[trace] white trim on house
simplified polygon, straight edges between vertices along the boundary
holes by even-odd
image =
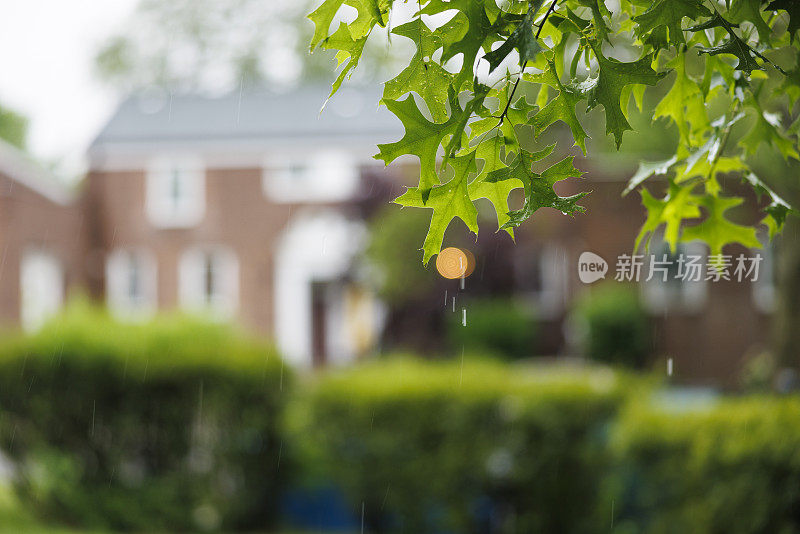
[[[517,284],[522,287],[519,294],[523,295],[539,317],[548,319],[557,317],[565,309],[569,287],[569,262],[568,251],[564,244],[556,241],[549,241],[538,246],[518,247],[514,249],[514,275]]]
[[[190,153],[202,159],[206,168],[223,169],[235,169],[262,168],[266,158],[270,153],[280,155],[297,151],[298,139],[254,139],[211,140],[156,142],[123,142],[105,143],[92,148],[89,154],[89,166],[91,171],[98,172],[142,171],[142,160],[167,151],[177,154]],[[382,163],[373,159],[375,139],[367,137],[342,136],[333,140],[328,136],[310,136],[301,140],[303,145],[315,147],[315,150],[345,152],[350,156],[357,166],[368,166],[383,167]]]
[[[178,295],[181,307],[187,311],[207,314],[216,319],[229,319],[234,317],[238,311],[240,286],[239,279],[239,261],[234,251],[227,247],[219,245],[191,247],[180,256],[179,267]]]
[[[266,158],[262,167],[262,185],[264,193],[268,198],[276,202],[336,202],[348,200],[357,192],[359,183],[359,169],[355,159],[343,150],[324,149],[311,153],[305,152],[293,152],[273,153]]]
[[[157,263],[155,255],[148,250],[133,248],[121,248],[115,250],[108,255],[105,268],[106,278],[106,302],[112,313],[122,319],[139,320],[148,318],[154,314],[157,308]]]
[[[53,254],[45,249],[37,248],[29,248],[23,252],[20,263],[20,318],[23,329],[27,331],[34,331],[41,327],[46,321],[60,310],[63,304],[65,287],[64,274],[61,261]]]
[[[662,241],[660,237],[653,237],[650,247],[651,254],[644,255],[646,260],[641,270],[641,289],[645,306],[652,314],[660,314],[669,312],[690,313],[699,313],[705,306],[708,299],[708,283],[706,279],[707,269],[706,247],[699,242],[679,243],[677,247],[677,256],[682,255],[684,259],[700,257],[699,263],[701,271],[699,280],[684,281],[676,279],[667,273],[667,282],[663,281],[665,273],[661,271],[654,271],[653,276],[650,280],[650,261],[655,260],[661,262],[665,253],[668,261],[674,261],[673,266],[677,267],[678,263],[669,253],[667,244]]]
[[[4,141],[0,140],[0,173],[19,183],[55,203],[61,205],[68,205],[74,200],[75,194],[65,186],[59,183],[55,177],[31,160],[20,150]]]
[[[776,250],[775,245],[766,236],[761,242],[767,242],[763,249],[754,253],[761,254],[762,259],[758,267],[759,271],[758,276],[755,281],[751,282],[751,289],[753,302],[757,310],[766,314],[774,313],[777,303],[776,277],[777,279]]]
[[[160,228],[185,228],[197,225],[205,215],[205,192],[206,182],[205,169],[201,159],[192,155],[166,155],[153,158],[147,167],[145,209],[149,222]]]

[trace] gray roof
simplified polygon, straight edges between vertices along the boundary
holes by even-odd
[[[188,142],[286,139],[370,137],[380,142],[394,140],[403,135],[402,125],[385,107],[377,105],[381,95],[377,89],[367,90],[342,89],[319,114],[329,92],[329,87],[315,86],[279,93],[261,89],[248,89],[217,97],[186,94],[168,94],[132,96],[123,101],[109,121],[92,143],[92,147],[121,143],[127,144],[173,142]]]

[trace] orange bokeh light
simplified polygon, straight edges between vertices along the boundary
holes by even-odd
[[[473,272],[475,265],[474,255],[469,251],[453,247],[449,247],[442,250],[438,255],[436,261],[436,266],[437,270],[442,277],[449,279],[455,279],[468,276]]]

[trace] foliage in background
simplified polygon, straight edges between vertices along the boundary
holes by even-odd
[[[393,206],[380,211],[370,224],[370,240],[365,253],[368,261],[376,270],[380,297],[390,304],[397,305],[403,304],[422,296],[428,295],[436,280],[436,274],[425,269],[416,262],[419,241],[425,234],[427,227],[427,221],[423,213],[405,213]]]
[[[604,284],[594,288],[578,302],[575,311],[575,316],[581,336],[584,354],[592,360],[635,368],[642,368],[651,350],[651,329],[648,318],[641,305],[636,288],[611,284]]]
[[[800,20],[796,2],[776,0],[768,4],[755,0],[621,0],[615,13],[601,0],[511,0],[501,4],[487,0],[325,0],[308,17],[316,24],[310,47],[336,51],[340,71],[333,85],[332,95],[352,73],[375,29],[388,26],[390,16],[409,10],[414,14],[403,24],[395,20],[390,33],[413,42],[417,49],[402,72],[385,84],[382,102],[405,125],[406,135],[396,142],[379,146],[378,158],[388,164],[401,156],[414,155],[421,161],[420,182],[395,200],[398,204],[433,210],[423,256],[424,264],[440,250],[445,231],[456,216],[475,234],[479,228],[474,200],[487,197],[495,206],[499,228],[509,232],[543,207],[553,208],[570,215],[586,211],[578,202],[587,192],[561,198],[552,187],[559,181],[584,174],[553,145],[528,150],[522,147],[560,121],[570,129],[573,144],[587,155],[587,134],[578,115],[602,106],[607,132],[619,149],[625,132],[632,129],[627,116],[631,99],[641,108],[645,88],[672,81],[656,106],[654,119],[664,119],[677,125],[679,140],[674,155],[666,161],[643,163],[627,189],[639,189],[648,215],[635,245],[647,244],[650,235],[664,225],[666,242],[674,249],[679,241],[704,240],[716,256],[729,242],[757,248],[756,225],[765,224],[773,237],[792,209],[753,173],[746,160],[763,147],[780,152],[785,159],[798,159],[797,136],[800,125],[793,108],[800,95],[799,41],[794,41]],[[732,222],[727,212],[744,202],[742,197],[725,195],[719,177],[723,174],[736,174],[764,199],[763,218],[752,226]],[[668,175],[671,187],[663,198],[655,197],[640,185],[654,175]],[[507,197],[513,189],[522,189],[526,199],[519,209],[510,210]],[[533,103],[519,94],[538,94]]]
[[[593,531],[593,525],[607,525],[608,510],[600,510],[600,485],[607,466],[603,443],[604,430],[621,401],[624,379],[607,369],[594,370],[515,367],[471,360],[434,363],[410,360],[391,359],[324,376],[303,402],[305,424],[298,432],[299,440],[327,466],[329,476],[345,489],[355,510],[363,504],[366,530],[373,532],[580,532]]]
[[[310,7],[311,0],[179,0],[168,2],[157,0],[141,0],[128,21],[98,48],[95,57],[95,68],[100,78],[125,92],[156,88],[169,91],[232,91],[265,84],[281,87],[298,83],[327,79],[332,54],[323,54],[313,57],[306,53],[306,44],[312,33],[304,14]],[[380,42],[376,41],[364,51],[364,65],[369,77],[386,75],[392,57],[384,39]]]
[[[28,119],[25,117],[10,109],[0,106],[0,138],[20,149],[25,149],[26,145],[28,129]]]
[[[120,325],[99,311],[78,304],[34,336],[5,339],[0,346],[0,447],[13,461],[18,473],[14,486],[21,501],[39,517],[85,527],[141,531],[264,528],[274,525],[278,502],[290,465],[279,460],[282,439],[278,422],[284,399],[285,378],[280,360],[271,349],[231,331],[228,327],[175,317],[138,325]]]
[[[527,308],[521,303],[509,298],[495,298],[491,299],[469,300],[466,325],[463,324],[461,312],[448,314],[447,333],[451,347],[455,352],[478,353],[496,355],[509,358],[522,358],[534,356],[538,325],[532,309]]]
[[[617,469],[620,492],[616,501],[614,522],[621,532],[722,532],[734,534],[769,532],[797,532],[800,527],[797,511],[800,504],[800,401],[795,397],[777,398],[755,397],[746,399],[726,400],[713,407],[690,413],[636,403],[616,425],[612,445],[619,462]]]

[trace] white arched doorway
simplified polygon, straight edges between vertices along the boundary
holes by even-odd
[[[363,246],[366,232],[363,223],[348,220],[339,212],[332,210],[296,213],[290,221],[281,238],[276,252],[275,267],[274,331],[277,344],[286,361],[298,367],[311,367],[314,363],[339,364],[350,362],[362,349],[358,332],[363,332],[365,320],[373,323],[383,316],[377,310],[378,304],[370,297],[363,299],[363,291],[355,298],[353,285],[345,279],[354,258]],[[376,313],[364,313],[364,308],[375,307]],[[376,329],[376,324],[367,325],[367,329]]]

